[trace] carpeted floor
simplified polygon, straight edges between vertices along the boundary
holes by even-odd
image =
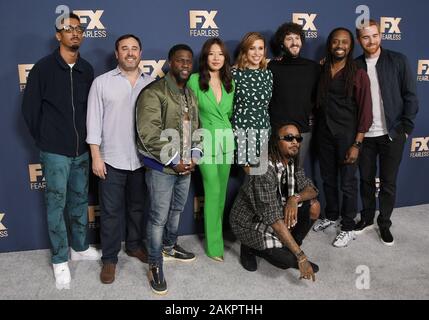
[[[375,229],[362,234],[346,248],[334,248],[331,244],[336,234],[335,226],[324,232],[315,233],[311,231],[304,242],[303,249],[311,260],[319,265],[320,270],[314,283],[298,279],[299,275],[298,269],[280,270],[263,260],[258,259],[258,271],[251,273],[243,269],[239,262],[239,243],[229,240],[225,240],[225,262],[221,263],[212,260],[205,256],[203,248],[203,240],[201,236],[184,236],[179,238],[179,242],[183,247],[196,253],[197,260],[190,263],[168,262],[164,267],[169,293],[161,298],[151,292],[147,279],[147,266],[135,258],[131,258],[121,252],[117,268],[116,281],[110,285],[104,285],[99,280],[100,262],[88,261],[70,262],[72,278],[71,289],[58,291],[55,287],[53,273],[50,263],[50,250],[42,250],[0,254],[0,300],[17,299],[153,299],[161,300],[168,299],[241,299],[245,300],[262,299],[284,300],[301,299],[429,299],[429,205],[394,209],[392,232],[395,238],[395,246],[389,247],[382,244]]]

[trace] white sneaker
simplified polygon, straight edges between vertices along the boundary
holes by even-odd
[[[64,262],[64,263],[53,264],[54,275],[56,280],[56,288],[59,290],[66,289],[70,289],[70,285],[71,279],[70,271],[68,266],[68,262]]]
[[[101,257],[101,251],[96,249],[92,247],[89,247],[87,250],[83,251],[76,251],[71,248],[70,250],[71,252],[71,260],[75,261],[80,260],[99,260]]]
[[[338,247],[346,247],[350,241],[355,239],[356,237],[354,233],[354,231],[341,231],[337,236],[334,241],[333,244],[333,246]]]
[[[330,226],[335,225],[336,221],[334,221],[327,219],[320,219],[322,220],[318,220],[318,222],[313,226],[313,230],[316,232],[324,230]]]

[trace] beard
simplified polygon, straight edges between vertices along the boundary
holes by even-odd
[[[289,49],[290,48],[284,47],[283,48],[283,56],[287,58],[295,58],[299,57],[300,51],[300,49],[297,54],[293,54]]]
[[[347,51],[346,53],[346,50],[343,56],[339,56],[334,52],[337,50],[333,50],[331,54],[334,61],[338,62],[346,59],[348,55]]]
[[[376,46],[366,47],[365,48],[365,52],[369,54],[373,54],[377,52],[377,51],[380,47],[380,45],[374,45]]]
[[[186,83],[189,77],[185,78],[182,77],[180,73],[181,72],[177,72],[172,73],[178,84],[182,84]]]
[[[74,51],[75,52],[79,50],[80,46],[80,45],[75,44],[70,46],[71,51]]]

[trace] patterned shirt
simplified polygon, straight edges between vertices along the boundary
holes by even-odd
[[[243,70],[232,68],[232,75],[236,85],[234,100],[234,109],[232,119],[232,123],[235,134],[237,137],[237,162],[241,165],[250,163],[256,165],[254,157],[259,157],[261,148],[264,143],[268,143],[270,124],[268,111],[268,107],[272,93],[273,77],[270,70],[254,69],[245,69]],[[253,129],[254,133],[249,133],[249,129]]]
[[[270,225],[281,219],[284,219],[282,197],[281,191],[283,183],[279,182],[287,175],[287,170],[282,166],[277,166],[270,162],[266,173],[262,175],[249,176],[249,180],[242,186],[235,200],[230,216],[230,222],[233,232],[242,243],[252,248],[259,250],[264,250],[270,248],[283,247],[283,245]],[[305,176],[303,168],[297,167],[292,162],[294,182],[290,185],[288,180],[286,190],[288,190],[288,197],[296,192],[300,192],[308,186],[318,191],[311,180]]]

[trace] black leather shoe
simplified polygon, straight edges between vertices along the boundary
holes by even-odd
[[[252,251],[252,249],[247,246],[243,244],[241,244],[240,251],[240,261],[243,267],[248,271],[253,272],[257,270],[257,266],[256,257]]]
[[[366,231],[373,229],[374,229],[374,224],[373,222],[369,223],[364,220],[360,220],[356,225],[354,229],[355,234],[357,235],[361,234]]]

